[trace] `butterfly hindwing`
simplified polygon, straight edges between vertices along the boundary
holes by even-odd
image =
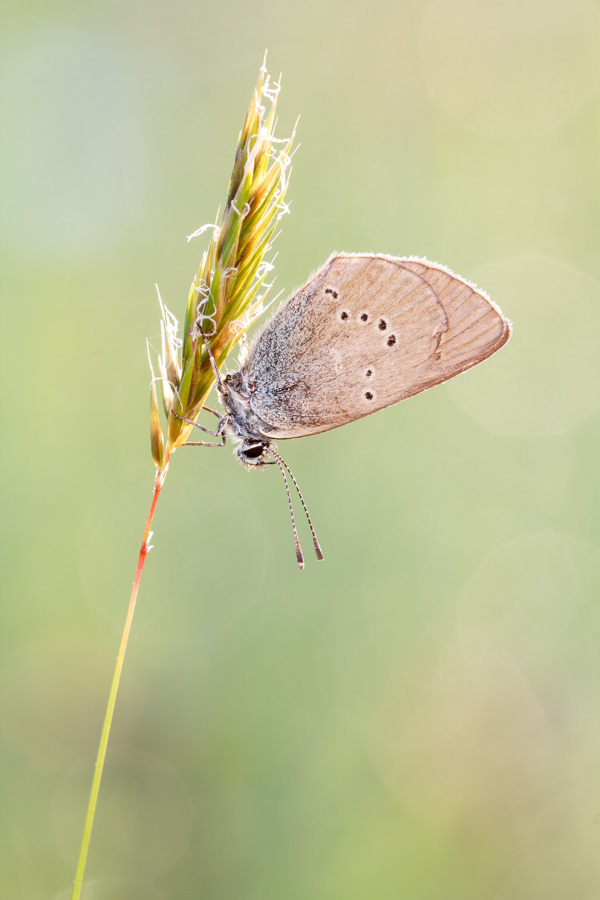
[[[330,430],[398,402],[446,380],[486,359],[508,340],[511,325],[484,293],[443,267],[425,260],[362,254],[334,254],[319,271],[284,304],[256,340],[242,369],[246,380],[254,386],[250,409],[262,420],[265,437],[292,438]]]

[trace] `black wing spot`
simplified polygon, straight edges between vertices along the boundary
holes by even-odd
[[[393,334],[388,337],[387,342],[388,346],[393,346],[396,342],[396,338]]]
[[[338,295],[338,293],[334,290],[330,288],[326,288],[325,290],[325,294],[330,294],[335,299],[337,299]]]
[[[373,395],[372,392],[368,391],[365,393],[365,397],[367,400],[371,400],[373,399]]]
[[[384,330],[387,328],[387,322],[383,319],[382,319],[379,321],[378,328],[383,331]]]
[[[367,377],[371,377],[373,373],[373,370],[371,369],[367,369],[365,373],[366,378]]]
[[[368,315],[367,313],[363,313],[360,317],[361,321],[365,322],[368,321]]]
[[[345,311],[344,310],[341,314],[340,318],[345,321],[348,317],[348,313]]]

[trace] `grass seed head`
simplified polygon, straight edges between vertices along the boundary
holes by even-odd
[[[295,128],[290,138],[282,141],[274,137],[275,114],[280,87],[279,81],[272,85],[264,63],[238,141],[225,206],[215,225],[205,226],[193,235],[210,230],[211,236],[196,276],[191,285],[186,308],[182,339],[177,335],[177,321],[160,300],[162,317],[161,328],[162,345],[159,366],[163,404],[168,419],[166,448],[169,454],[184,443],[192,428],[177,416],[195,420],[207,398],[214,381],[206,347],[206,340],[219,368],[253,323],[265,310],[265,300],[271,285],[267,280],[273,267],[265,258],[273,242],[278,222],[288,210],[285,199],[289,181],[291,150],[295,135]],[[154,459],[164,459],[164,448],[159,452],[159,440],[154,434],[158,404],[153,402],[151,418],[153,433],[152,443]]]

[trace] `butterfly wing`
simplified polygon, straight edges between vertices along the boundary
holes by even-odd
[[[396,403],[448,379],[481,362],[505,344],[511,333],[510,324],[486,295],[444,267],[426,260],[362,254],[336,254],[280,308],[253,345],[242,371],[254,390],[250,407],[262,422],[261,430],[267,438],[291,438],[313,434],[335,428]]]

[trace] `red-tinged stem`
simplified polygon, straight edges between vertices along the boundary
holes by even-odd
[[[75,877],[70,900],[80,900],[84,874],[107,748],[121,675],[132,623],[140,583],[145,561],[148,553],[150,532],[157,503],[164,481],[168,465],[169,451],[166,451],[162,469],[157,472],[154,484],[153,497],[145,527],[124,627],[110,689],[97,755]]]

